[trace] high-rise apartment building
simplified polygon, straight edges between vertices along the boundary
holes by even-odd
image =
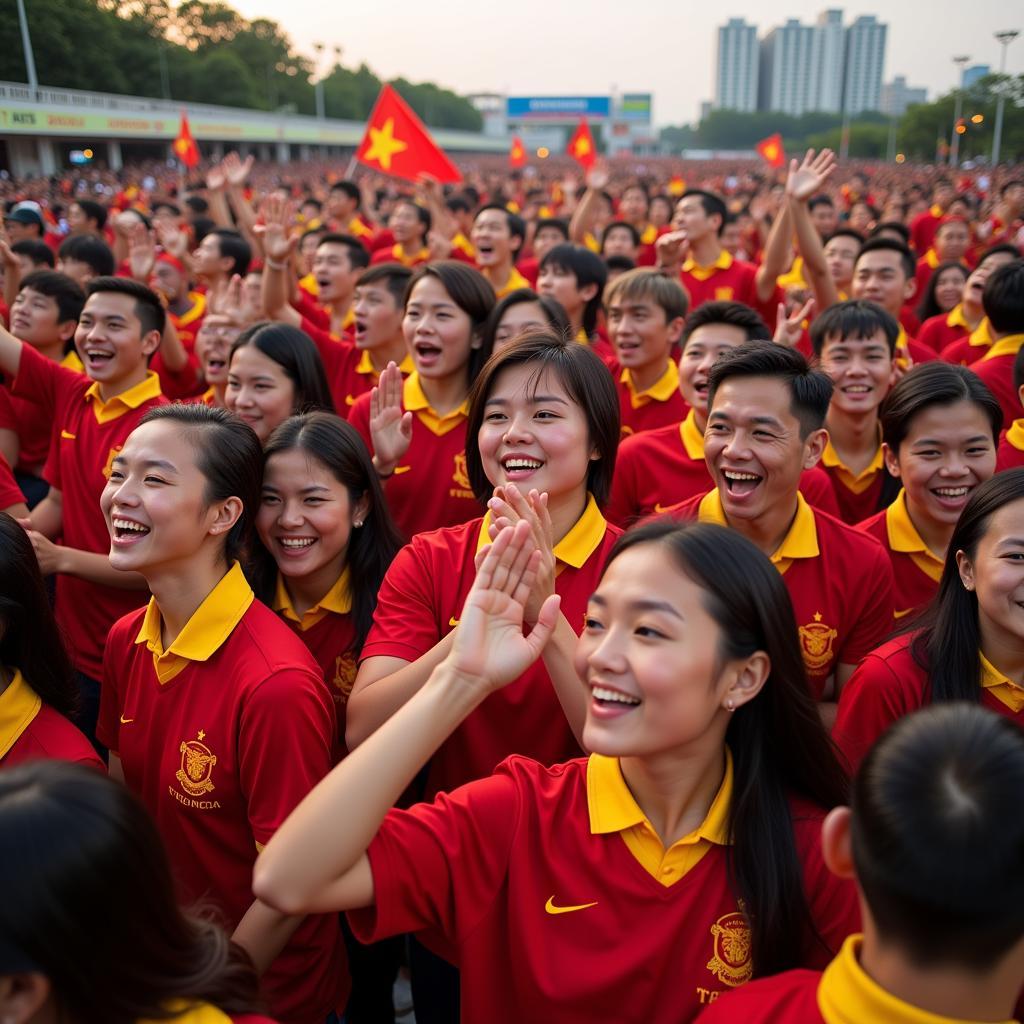
[[[790,19],[782,26],[772,29],[760,43],[759,94],[759,109],[777,111],[797,116],[816,108],[816,91],[813,76],[815,61],[815,27],[802,25],[795,19]]]
[[[841,113],[843,94],[843,71],[845,55],[845,35],[843,23],[843,13],[841,9],[828,9],[820,13],[815,26],[814,66],[812,72],[813,90],[815,94],[815,105],[810,109],[831,113]]]
[[[905,76],[896,76],[893,81],[884,85],[881,90],[880,107],[881,112],[890,116],[902,116],[910,104],[924,104],[927,100],[927,90],[923,88],[916,88],[908,86]]]
[[[864,15],[857,18],[846,30],[843,112],[853,115],[866,110],[878,110],[880,106],[882,81],[887,35],[887,26],[879,23],[874,16]]]
[[[756,26],[747,24],[743,19],[733,18],[718,29],[718,46],[714,108],[751,112],[757,110],[758,82],[758,62],[759,58]]]

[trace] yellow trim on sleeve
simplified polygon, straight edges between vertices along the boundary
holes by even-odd
[[[41,710],[42,700],[31,688],[19,670],[15,670],[13,679],[0,696],[0,762],[4,758],[17,741],[24,733]]]

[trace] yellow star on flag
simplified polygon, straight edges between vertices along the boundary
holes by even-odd
[[[770,143],[765,148],[764,157],[770,162],[777,160],[779,155],[778,148],[774,143]]]
[[[589,140],[585,137],[581,137],[576,141],[575,148],[575,153],[577,157],[581,157],[585,156],[590,152],[591,148]]]
[[[180,155],[188,151],[189,147],[188,142],[182,139],[177,139],[174,143],[174,150]]]
[[[394,118],[387,118],[382,129],[369,128],[371,143],[365,154],[364,159],[368,162],[376,160],[384,171],[390,170],[392,157],[408,148],[408,143],[394,137]]]

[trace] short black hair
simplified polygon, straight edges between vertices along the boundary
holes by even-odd
[[[605,264],[609,272],[615,271],[622,272],[628,272],[636,268],[638,264],[630,257],[620,254],[604,257]]]
[[[37,270],[25,276],[20,282],[19,291],[29,288],[47,297],[55,300],[58,308],[58,324],[79,320],[86,296],[80,285],[65,274],[50,270]]]
[[[763,318],[752,308],[740,302],[716,300],[704,303],[691,311],[687,317],[681,339],[681,347],[685,348],[686,343],[692,334],[700,328],[714,324],[722,324],[737,328],[745,332],[746,340],[771,340],[772,334]]]
[[[635,248],[639,248],[641,241],[641,236],[637,229],[633,225],[623,221],[616,220],[608,223],[602,231],[600,243],[602,254],[603,252],[605,243],[610,232],[614,230],[626,230],[630,235],[632,243]]]
[[[824,245],[836,238],[841,237],[848,237],[854,240],[859,246],[864,244],[864,236],[859,232],[852,228],[845,226],[841,226],[831,233],[825,240]]]
[[[349,180],[340,180],[331,184],[329,191],[334,192],[342,192],[349,198],[355,201],[358,205],[361,200],[361,194],[357,184]]]
[[[1010,255],[1015,259],[1020,258],[1020,250],[1014,245],[1007,243],[1000,243],[992,246],[984,250],[978,259],[975,269],[983,265],[986,260],[993,255],[1004,254]]]
[[[181,208],[175,203],[168,199],[160,199],[153,202],[151,209],[153,214],[162,209],[169,210],[174,216],[179,217],[181,214]]]
[[[790,392],[790,411],[799,420],[802,439],[823,426],[832,396],[833,386],[831,379],[822,371],[811,368],[803,355],[794,349],[769,341],[755,340],[746,342],[722,354],[711,368],[708,383],[708,410],[712,409],[716,393],[720,386],[728,380],[734,378],[768,377],[781,380]]]
[[[988,277],[983,290],[982,303],[986,315],[993,329],[1000,334],[1015,334],[1024,332],[1024,260],[1019,258],[1000,267]]]
[[[135,300],[135,313],[140,322],[142,336],[154,330],[162,335],[166,325],[166,311],[160,299],[154,291],[144,284],[130,278],[105,276],[93,279],[86,287],[86,296],[90,297],[95,294],[108,293],[127,295]]]
[[[869,232],[868,239],[873,239],[880,236],[884,237],[884,232],[893,232],[900,236],[905,244],[909,246],[911,238],[911,234],[909,228],[904,223],[897,221],[885,221],[875,225]]]
[[[402,309],[405,295],[413,272],[411,268],[396,262],[385,262],[368,267],[356,282],[356,288],[366,285],[378,283],[383,283],[394,299],[397,307]]]
[[[957,702],[937,704],[899,720],[871,749],[854,780],[851,803],[851,842],[857,880],[880,934],[904,953],[915,966],[927,968],[945,964],[987,971],[1024,933],[1024,874],[1020,871],[1024,839],[1024,820],[1019,804],[1024,778],[1024,732],[1013,722],[977,705]]]
[[[12,252],[28,258],[32,264],[41,269],[47,267],[51,269],[55,267],[55,259],[52,248],[40,239],[24,239],[11,245]]]
[[[596,328],[598,313],[601,306],[603,289],[607,281],[607,267],[600,257],[585,247],[568,243],[564,243],[555,246],[545,254],[540,263],[540,269],[553,266],[573,275],[579,289],[591,284],[597,285],[596,293],[592,299],[587,302],[583,314],[583,330],[589,337]]]
[[[102,231],[106,225],[108,217],[108,211],[104,206],[97,202],[86,199],[76,199],[74,201],[80,208],[88,219],[95,221],[97,229]]]
[[[230,257],[233,261],[233,265],[228,274],[232,276],[236,274],[243,276],[247,273],[252,259],[252,251],[250,245],[239,232],[229,228],[217,227],[208,233],[218,238],[220,250],[222,257]]]
[[[185,204],[194,214],[201,215],[207,214],[209,210],[209,203],[204,197],[196,195],[192,195],[185,198]]]
[[[104,240],[94,235],[79,235],[66,238],[61,244],[58,251],[58,258],[62,260],[73,260],[86,264],[98,278],[114,274],[116,263],[113,252]]]
[[[865,254],[876,251],[891,251],[899,254],[902,267],[907,280],[914,280],[916,272],[916,260],[908,246],[893,239],[882,236],[870,238],[863,243],[856,258],[855,266]]]
[[[875,303],[865,300],[852,299],[834,304],[823,311],[811,324],[810,335],[813,351],[820,358],[825,345],[829,340],[850,338],[868,340],[880,330],[884,334],[890,355],[894,357],[900,325],[892,315]]]
[[[565,240],[569,241],[569,230],[567,222],[563,219],[555,217],[547,217],[537,221],[534,231],[534,237],[541,230],[546,228],[556,230],[560,233]]]
[[[827,195],[818,194],[820,195],[813,196],[808,202],[808,209],[813,210],[820,206],[825,206],[834,209],[835,205],[832,199]]]
[[[347,250],[352,269],[362,269],[368,267],[370,260],[370,255],[365,245],[357,238],[349,234],[333,233],[323,234],[318,243],[317,248],[326,244],[343,245]]]

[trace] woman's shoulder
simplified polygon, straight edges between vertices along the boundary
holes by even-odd
[[[229,665],[245,666],[247,675],[256,680],[285,670],[310,673],[317,678],[322,676],[309,649],[299,636],[284,622],[280,616],[255,597],[224,645]]]

